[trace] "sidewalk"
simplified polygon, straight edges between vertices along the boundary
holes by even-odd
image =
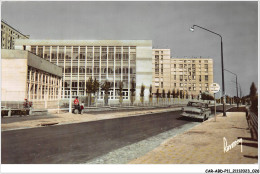
[[[67,124],[74,123],[85,122],[101,120],[107,119],[111,119],[124,117],[137,116],[147,114],[172,111],[181,110],[181,106],[176,108],[164,108],[152,109],[135,111],[131,110],[122,112],[123,111],[107,112],[94,112],[90,113],[78,114],[76,115],[71,113],[51,114],[44,116],[30,116],[14,117],[16,116],[9,117],[5,117],[1,119],[1,130],[4,131],[18,129],[32,128],[37,127],[41,127],[42,124],[49,124],[58,123],[57,125]]]
[[[241,112],[227,112],[227,117],[222,117],[222,113],[217,116],[217,122],[215,122],[215,118],[212,118],[193,128],[184,133],[167,140],[159,146],[145,155],[129,162],[132,164],[254,164],[258,162],[257,158],[258,156],[258,145],[256,141],[249,140],[251,139],[250,131],[246,128],[248,128],[245,113]],[[238,137],[242,137],[243,151],[241,154],[241,145],[239,144],[224,154],[224,148],[223,137],[225,137],[227,141],[227,145],[231,145]]]

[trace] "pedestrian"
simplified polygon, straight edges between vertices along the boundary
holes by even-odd
[[[81,111],[81,114],[83,114],[84,104],[83,102],[80,107]]]
[[[80,112],[79,101],[77,96],[74,100],[74,110],[78,109]]]

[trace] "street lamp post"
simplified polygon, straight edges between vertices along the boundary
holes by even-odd
[[[236,76],[236,85],[237,99],[237,109],[239,104],[238,103],[238,87],[237,78],[237,74],[234,73],[226,69],[223,69],[226,71]]]
[[[222,74],[222,88],[223,104],[223,116],[226,116],[225,105],[225,91],[224,76],[224,69],[223,54],[223,47],[222,36],[219,34],[207,29],[197,25],[193,25],[190,29],[190,31],[192,31],[193,32],[195,27],[197,27],[207,31],[214,34],[219,36],[221,39],[221,58]]]

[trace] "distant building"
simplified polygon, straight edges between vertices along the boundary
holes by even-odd
[[[185,92],[185,94],[196,96],[204,92],[209,92],[209,87],[213,82],[213,59],[207,58],[171,58],[171,87],[172,89],[181,90]]]
[[[14,49],[14,40],[17,39],[29,39],[29,36],[27,35],[22,34],[22,33],[8,24],[4,21],[2,19],[1,24],[1,48],[4,49]]]
[[[119,95],[118,91],[119,87],[119,82],[122,81],[124,85],[123,88],[123,97],[126,101],[130,99],[130,94],[131,82],[133,79],[136,83],[136,100],[139,100],[140,94],[140,89],[142,84],[146,85],[145,96],[145,100],[148,100],[149,91],[149,87],[152,82],[152,40],[32,40],[28,39],[20,40],[21,39],[15,41],[15,49],[23,50],[27,50],[43,58],[44,59],[57,65],[63,69],[62,98],[69,98],[71,90],[72,97],[81,96],[86,96],[86,83],[90,77],[95,78],[102,84],[107,80],[112,83],[112,87],[109,93],[109,97],[110,101],[117,100],[119,99]],[[97,96],[99,100],[103,99],[104,93],[100,88]]]
[[[168,90],[172,91],[171,84],[171,57],[170,59],[171,54],[170,49],[153,49],[153,93],[157,93],[156,92],[158,88],[160,93],[162,93],[163,88],[167,94]]]
[[[166,94],[169,89],[171,93],[174,89],[176,93],[177,90],[182,91],[190,97],[192,96],[197,97],[200,93],[209,91],[209,87],[213,82],[213,60],[209,58],[170,58],[170,49],[153,49],[153,93],[156,93],[157,89],[159,89],[160,94],[164,88]]]
[[[2,81],[1,88],[1,96],[2,106],[8,105],[12,105],[16,103],[24,102],[24,99],[28,99],[28,100],[33,102],[34,108],[43,108],[48,106],[48,108],[57,106],[58,101],[61,97],[62,68],[59,67],[27,51],[19,50],[15,50],[1,49],[1,77]]]

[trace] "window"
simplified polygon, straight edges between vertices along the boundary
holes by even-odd
[[[124,61],[128,60],[129,56],[129,54],[127,53],[123,53],[123,60],[126,60]]]
[[[129,51],[129,47],[128,46],[124,46],[123,48],[123,52],[128,52]]]
[[[70,61],[71,59],[71,47],[67,46],[66,49],[66,56],[65,57],[66,61]]]
[[[31,52],[34,54],[36,54],[36,46],[31,46]]]
[[[205,75],[205,81],[208,81],[208,75]]]
[[[97,53],[101,52],[100,51],[100,46],[95,46],[94,48],[94,52]]]
[[[52,62],[56,63],[57,59],[57,47],[56,46],[52,46],[51,59]]]
[[[43,57],[43,46],[38,46],[38,55],[39,57]]]
[[[180,81],[183,81],[183,75],[180,75]]]

